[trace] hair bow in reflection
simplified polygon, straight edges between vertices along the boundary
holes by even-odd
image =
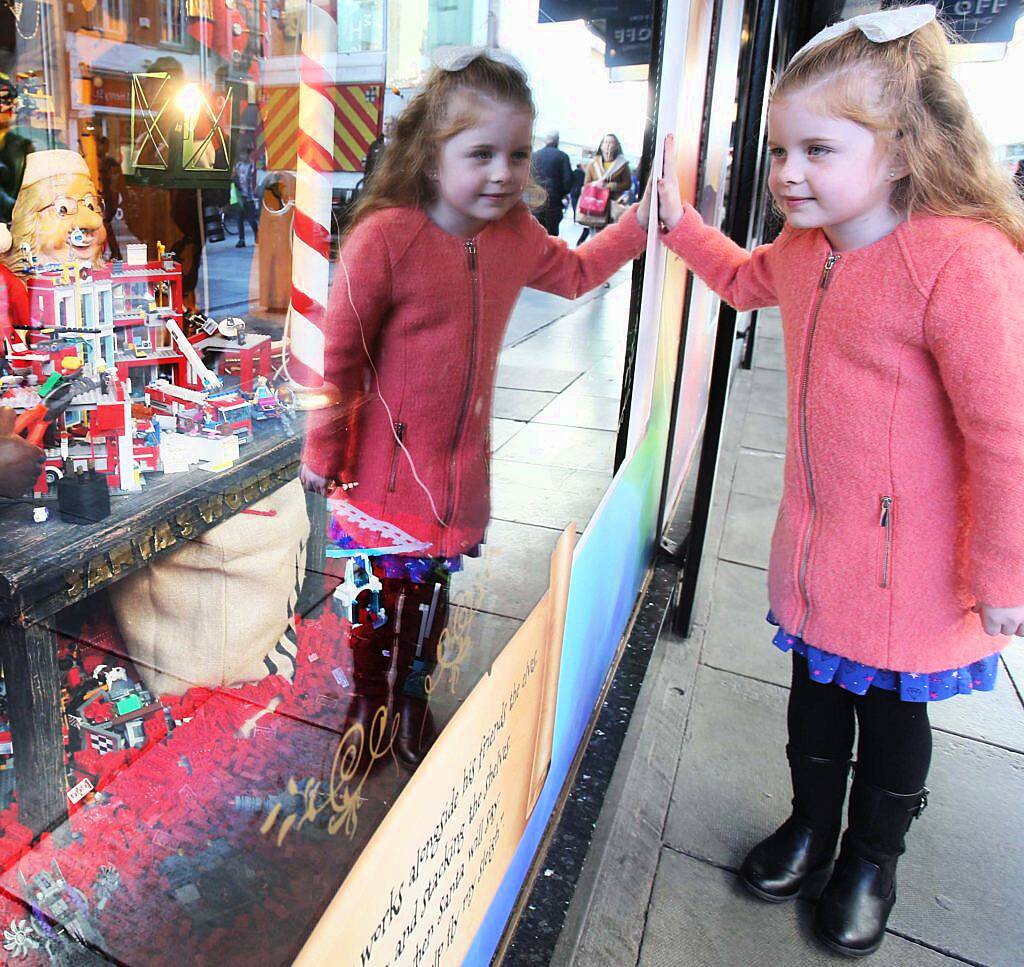
[[[825,28],[817,34],[796,53],[794,60],[822,44],[856,30],[860,30],[868,40],[875,43],[886,43],[908,35],[936,19],[936,7],[931,4],[919,4],[905,7],[900,7],[857,16]]]
[[[521,73],[525,78],[526,72],[522,64],[514,57],[506,51],[498,47],[445,45],[435,49],[432,55],[432,61],[434,66],[447,72],[452,72],[462,70],[478,57],[483,56],[513,68]]]

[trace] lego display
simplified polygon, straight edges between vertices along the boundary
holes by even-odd
[[[1,269],[8,313],[0,313],[4,376],[0,389],[4,402],[19,412],[15,431],[46,451],[46,463],[34,491],[44,495],[65,473],[87,469],[104,473],[112,489],[129,492],[141,488],[144,474],[166,469],[176,473],[196,464],[218,469],[238,457],[221,445],[212,457],[210,449],[178,440],[179,433],[220,438],[233,435],[243,442],[252,438],[252,394],[260,377],[261,415],[287,419],[285,408],[267,402],[271,364],[271,337],[246,331],[244,320],[232,317],[218,322],[182,306],[181,266],[158,244],[156,260],[149,260],[146,245],[128,245],[128,262],[101,260],[106,236],[99,202],[83,158],[70,151],[33,152],[26,167],[23,192],[16,203],[8,265]],[[202,359],[206,353],[218,369],[234,368],[239,388],[226,390],[221,376]]]

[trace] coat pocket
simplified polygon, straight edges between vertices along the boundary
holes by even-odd
[[[403,454],[403,445],[405,440],[406,428],[406,424],[401,422],[395,421],[393,425],[394,436],[393,453],[388,477],[387,488],[387,492],[392,493],[395,491],[399,464]]]
[[[893,554],[893,496],[881,496],[880,503],[878,568],[879,582],[880,587],[884,589],[890,588],[892,584]]]

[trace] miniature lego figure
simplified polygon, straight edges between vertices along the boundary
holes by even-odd
[[[387,620],[386,610],[381,606],[380,593],[383,587],[380,579],[374,574],[368,557],[364,553],[347,558],[344,582],[335,589],[333,596],[344,611],[353,629],[361,626],[363,612],[365,612],[373,629],[380,628]],[[364,593],[369,593],[369,601],[359,602]]]
[[[169,710],[153,699],[152,694],[140,683],[130,681],[124,667],[100,665],[93,671],[93,681],[79,689],[79,696],[84,692],[85,698],[68,717],[68,724],[77,729],[82,739],[87,735],[92,745],[100,754],[129,748],[138,749],[145,744],[145,719],[163,711],[169,733],[174,730],[174,722]],[[100,701],[108,707],[110,716],[106,721],[92,720],[85,714]]]
[[[26,261],[25,246],[33,258],[43,263],[71,261],[93,265],[101,265],[107,237],[103,219],[103,206],[84,158],[71,150],[55,149],[34,152],[28,156],[20,193],[14,206],[11,224],[14,249],[5,256],[8,266],[17,272],[26,273],[31,267]]]
[[[57,862],[53,859],[51,870],[41,870],[28,882],[19,868],[18,875],[23,894],[31,903],[31,917],[12,921],[3,934],[3,946],[12,959],[29,958],[34,951],[42,950],[50,963],[67,964],[80,963],[85,955],[83,948],[103,949],[104,939],[89,914],[89,903],[83,892],[67,882]],[[103,907],[120,884],[120,878],[115,868],[106,866],[98,872],[94,887],[97,898],[97,910]]]

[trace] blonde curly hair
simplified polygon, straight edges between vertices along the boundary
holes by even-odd
[[[894,187],[891,205],[908,216],[918,212],[968,217],[993,224],[1024,252],[1024,207],[1009,176],[995,161],[993,150],[972,113],[964,93],[951,71],[949,35],[937,20],[902,38],[884,43],[872,43],[858,29],[824,43],[795,58],[780,75],[771,94],[774,103],[798,91],[815,93],[828,113],[860,124],[885,141],[910,170]]]

